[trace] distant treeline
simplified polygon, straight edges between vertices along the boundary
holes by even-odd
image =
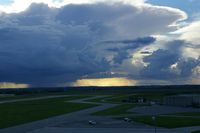
[[[128,93],[133,92],[144,92],[142,91],[148,92],[152,92],[156,91],[157,92],[170,91],[190,92],[196,92],[200,93],[200,85],[173,85],[163,86],[159,85],[161,86],[128,86],[110,87],[71,87],[62,87],[50,88],[52,87],[46,88],[37,88],[15,89],[0,89],[0,94],[14,94],[18,95],[29,94],[42,93],[46,93],[65,92],[72,92],[70,93],[77,92],[82,92],[86,93],[90,92],[94,92],[119,93],[124,92]]]

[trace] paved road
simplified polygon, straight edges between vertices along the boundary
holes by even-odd
[[[29,98],[18,99],[10,100],[0,101],[0,104],[11,103],[17,102],[28,101],[38,100],[51,99],[56,98],[69,97],[74,95],[56,95],[54,96],[45,96],[43,97]]]
[[[30,132],[27,133],[155,133],[155,131],[152,127],[152,129],[142,129],[126,128],[46,128],[38,130],[37,130]],[[157,133],[189,133],[186,131],[181,131],[177,132],[176,130],[172,131],[174,130],[161,129],[159,129],[158,128]]]
[[[153,106],[149,106],[141,107],[136,107],[128,111],[130,112],[134,112],[139,114],[150,115],[155,115],[170,114],[178,113],[191,112],[200,112],[200,109],[198,108],[194,109],[196,108],[190,108],[178,107],[166,106],[162,106],[157,105]]]

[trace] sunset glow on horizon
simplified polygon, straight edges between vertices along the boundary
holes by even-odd
[[[96,86],[100,87],[113,86],[133,86],[137,84],[137,81],[133,80],[130,80],[126,78],[101,78],[99,79],[83,79],[77,80],[74,84],[73,82],[73,86]]]

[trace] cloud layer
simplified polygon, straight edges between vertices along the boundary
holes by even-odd
[[[194,59],[196,58],[184,58],[181,51],[182,49],[186,44],[186,42],[177,40],[176,41],[168,42],[168,47],[165,49],[159,49],[153,52],[151,55],[147,56],[143,59],[144,61],[145,62],[149,64],[148,66],[144,67],[144,68],[141,72],[141,76],[144,78],[153,79],[157,79],[157,80],[161,79],[165,79],[173,81],[173,80],[180,79],[185,79],[191,77],[193,74],[195,69],[199,66],[200,66],[200,58]]]
[[[185,62],[179,60],[182,56],[182,46],[188,43],[175,41],[173,43],[178,46],[176,52],[173,52],[171,47],[166,50],[160,49],[152,52],[144,51],[140,53],[145,56],[142,60],[150,65],[137,68],[132,61],[134,59],[133,54],[139,50],[147,46],[151,47],[156,43],[156,39],[153,35],[165,34],[176,30],[178,26],[178,22],[187,18],[187,16],[184,12],[177,9],[166,7],[160,7],[147,4],[142,0],[138,0],[133,3],[129,0],[113,2],[97,1],[73,1],[80,4],[69,4],[70,0],[61,2],[48,0],[39,0],[35,3],[30,5],[25,11],[17,13],[1,13],[0,18],[0,59],[1,63],[0,70],[1,82],[8,82],[25,83],[34,86],[55,86],[73,82],[86,76],[92,76],[104,78],[101,73],[110,73],[115,72],[113,76],[126,76],[139,79],[154,78],[161,74],[164,79],[169,79],[173,72],[168,68],[178,62],[177,69],[189,68],[183,73],[181,70],[183,76],[191,76],[193,71],[199,64],[197,59],[187,60],[188,66],[184,66]],[[16,0],[12,7],[21,2]],[[29,1],[24,4],[28,5],[34,1]]]

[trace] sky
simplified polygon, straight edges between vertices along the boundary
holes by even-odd
[[[123,86],[146,85],[169,85],[200,84],[200,15],[200,0],[166,0],[164,1],[158,0],[62,0],[0,0],[0,63],[0,88],[17,88],[40,87],[75,86]]]
[[[195,14],[199,14],[200,10],[200,1],[198,0],[148,0],[148,2],[154,4],[162,6],[167,6],[175,8],[178,8],[184,11],[190,16],[187,16],[191,19],[193,19],[193,17]]]

